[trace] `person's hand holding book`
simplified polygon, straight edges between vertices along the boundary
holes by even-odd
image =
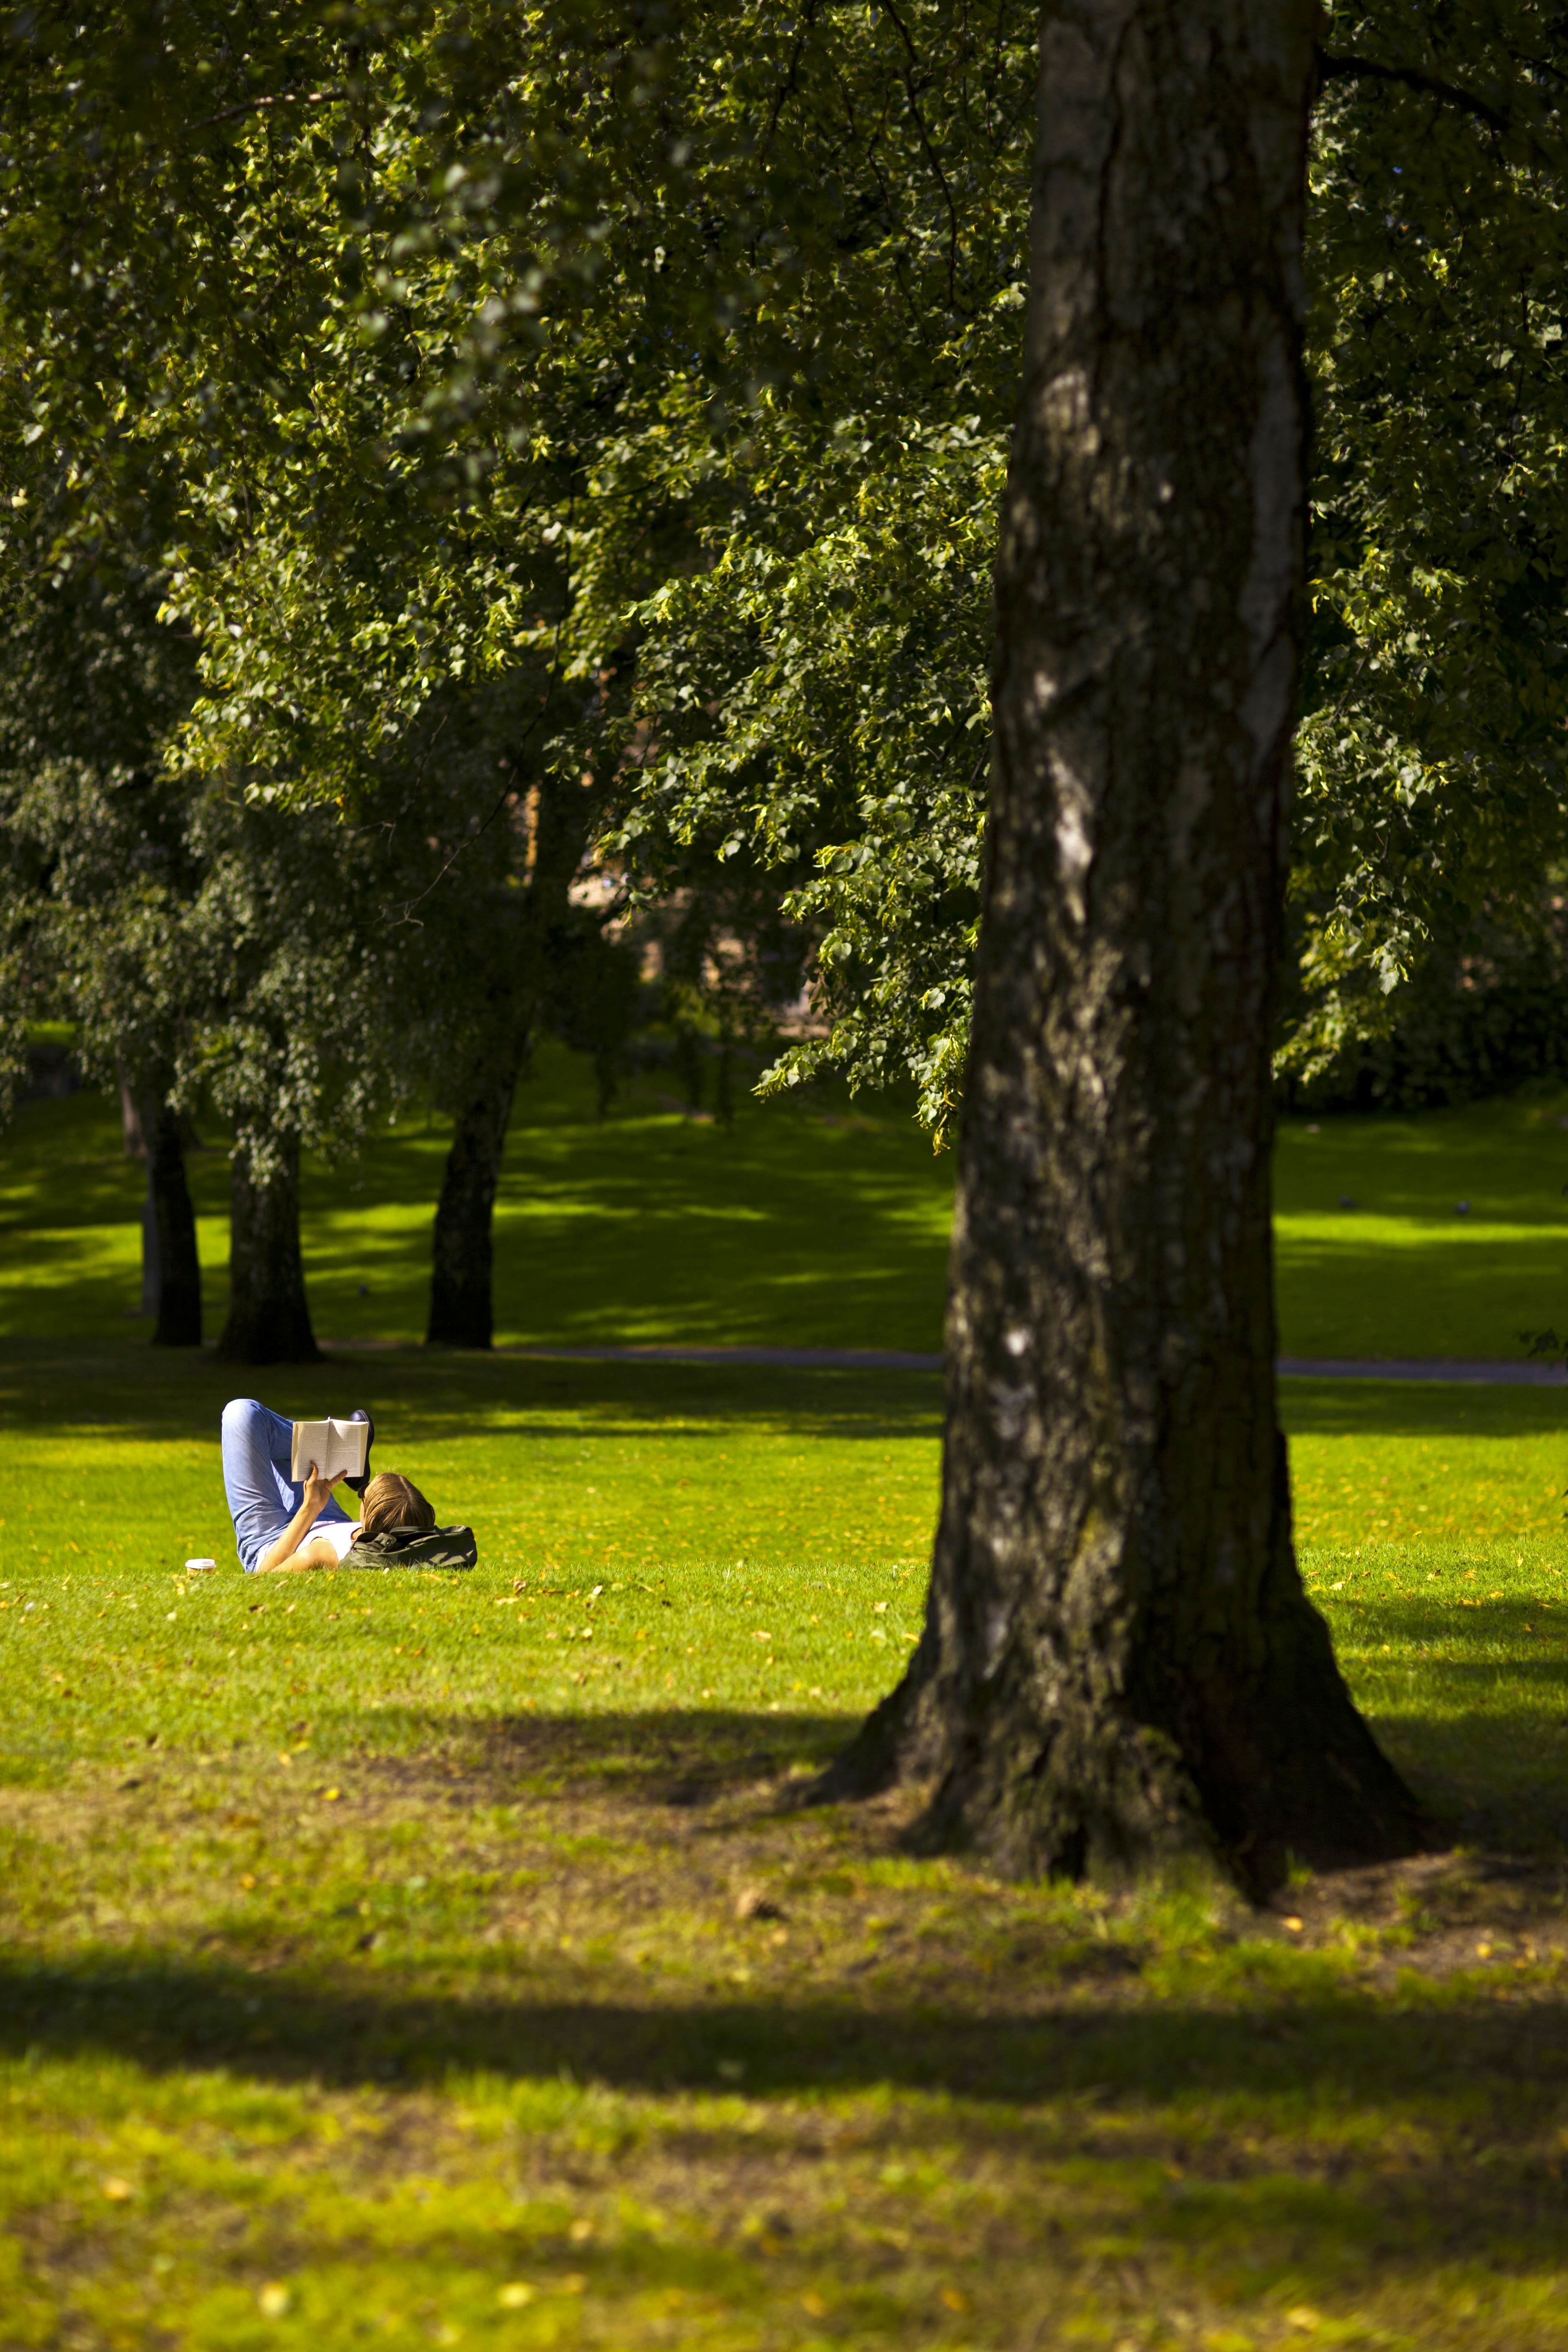
[[[302,1497],[302,1507],[310,1512],[311,1522],[320,1516],[331,1497],[333,1481],[318,1475],[315,1462],[310,1463]]]

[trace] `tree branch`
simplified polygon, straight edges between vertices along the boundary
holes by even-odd
[[[1350,53],[1334,53],[1319,48],[1316,53],[1319,81],[1363,79],[1390,82],[1436,98],[1474,117],[1497,132],[1510,129],[1510,117],[1473,92],[1415,68],[1394,66]]]
[[[286,92],[274,95],[263,95],[237,104],[204,120],[184,126],[183,135],[187,135],[230,121],[248,113],[288,104],[315,105],[333,102],[342,99],[346,94],[340,89],[328,89],[313,92]]]
[[[949,307],[956,306],[955,282],[959,232],[957,210],[945,172],[930,134],[920,104],[917,82],[919,58],[915,46],[893,0],[879,0],[879,4],[896,29],[909,58],[909,69],[904,79],[910,109],[924,152],[941,189],[948,215],[950,228],[948,263]]]
[[[784,104],[794,92],[806,38],[812,28],[816,12],[817,0],[809,0],[809,4],[803,12],[785,76],[776,91],[771,110],[767,131],[762,146],[762,153],[764,159],[770,154]]]

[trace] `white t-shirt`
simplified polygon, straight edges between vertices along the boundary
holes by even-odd
[[[334,1546],[338,1560],[342,1560],[361,1532],[362,1522],[318,1521],[305,1539],[307,1543],[321,1538]]]

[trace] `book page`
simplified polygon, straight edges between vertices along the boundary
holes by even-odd
[[[302,1484],[313,1461],[320,1474],[333,1481],[363,1475],[369,1432],[367,1423],[322,1419],[293,1423],[290,1476]]]

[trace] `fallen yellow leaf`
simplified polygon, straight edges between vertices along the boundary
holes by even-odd
[[[134,2193],[132,2184],[120,2176],[110,2176],[101,2182],[101,2192],[105,2198],[112,2201],[123,2201],[132,2198]]]
[[[280,2318],[288,2312],[292,2299],[289,2288],[281,2282],[271,2282],[262,2286],[258,2295],[258,2305],[263,2315],[272,2319]]]
[[[525,2282],[516,2281],[504,2284],[499,2291],[498,2301],[501,2307],[509,2309],[523,2309],[536,2298],[536,2289]]]

